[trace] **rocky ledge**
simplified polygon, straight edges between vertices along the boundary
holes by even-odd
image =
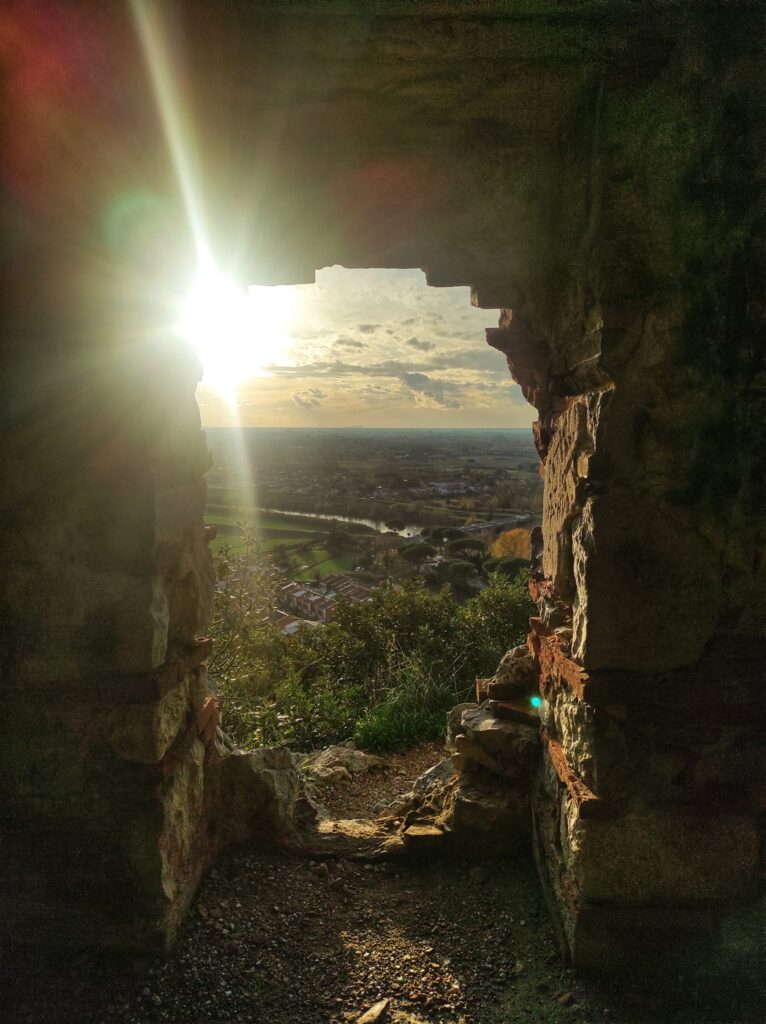
[[[534,665],[525,646],[508,651],[493,678],[477,680],[477,694],[482,702],[457,705],[449,715],[447,738],[448,757],[419,777],[410,791],[379,809],[379,820],[395,825],[395,831],[385,845],[386,851],[416,854],[422,851],[479,852],[500,855],[514,854],[529,848],[531,831],[530,793],[540,754],[539,718],[528,700],[535,691]]]

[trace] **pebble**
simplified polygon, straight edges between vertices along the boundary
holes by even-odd
[[[387,1019],[390,1000],[386,998],[377,1002],[372,1006],[358,1018],[357,1024],[380,1024]]]

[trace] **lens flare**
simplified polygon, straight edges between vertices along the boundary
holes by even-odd
[[[530,703],[533,708],[538,709],[542,706],[542,699],[538,696],[534,696],[530,698]]]
[[[284,360],[291,342],[288,329],[295,310],[297,297],[293,287],[252,287],[244,289],[210,264],[204,264],[183,304],[179,328],[182,334],[194,347],[203,365],[203,384],[233,403],[239,387],[251,378],[264,375],[267,365]]]

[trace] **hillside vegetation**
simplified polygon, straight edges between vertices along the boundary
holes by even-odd
[[[396,749],[421,739],[439,739],[444,733],[446,710],[469,697],[476,676],[491,675],[504,652],[524,639],[533,610],[523,573],[512,579],[497,573],[480,594],[458,605],[449,586],[430,592],[420,580],[381,587],[368,602],[352,605],[341,602],[331,624],[304,628],[286,637],[268,620],[276,605],[280,579],[264,555],[248,559],[225,552],[218,562],[220,579],[213,626],[215,651],[209,667],[223,702],[223,727],[242,748],[285,743],[302,750],[353,737],[362,748]]]

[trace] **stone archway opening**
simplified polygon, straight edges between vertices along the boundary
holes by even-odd
[[[282,366],[271,368],[275,372],[289,373],[291,388],[297,390],[292,399],[297,398],[302,407],[305,402],[310,407],[305,415],[309,422],[316,420],[315,408],[321,405],[320,399],[313,400],[317,390],[306,385],[320,383],[324,389],[322,397],[328,397],[328,403],[332,409],[333,387],[338,385],[334,376],[338,375],[346,391],[348,390],[347,377],[351,375],[351,383],[358,377],[364,388],[368,383],[368,374],[375,383],[383,380],[398,390],[394,401],[402,402],[401,394],[412,403],[418,404],[421,397],[427,399],[428,405],[425,410],[432,414],[435,409],[438,414],[445,414],[453,435],[456,427],[462,425],[460,417],[462,403],[468,404],[469,393],[476,385],[477,380],[488,387],[499,387],[498,381],[502,382],[503,397],[508,387],[503,360],[489,349],[484,356],[479,348],[478,352],[474,347],[466,348],[470,345],[471,337],[475,330],[475,326],[470,326],[475,318],[479,324],[485,324],[487,314],[479,310],[473,309],[462,310],[454,323],[441,323],[437,329],[431,324],[427,324],[424,331],[424,323],[433,319],[436,309],[445,312],[449,309],[450,296],[443,293],[433,293],[430,298],[425,289],[417,283],[419,272],[412,273],[408,271],[390,271],[384,279],[385,285],[384,291],[385,295],[386,313],[383,315],[375,309],[374,300],[375,291],[381,288],[380,273],[376,276],[375,272],[356,273],[346,272],[346,279],[339,269],[334,276],[342,281],[348,280],[334,301],[332,295],[326,294],[332,290],[326,279],[324,291],[324,301],[331,311],[324,314],[328,319],[328,323],[334,326],[335,330],[329,342],[321,340],[329,333],[324,328],[324,322],[317,325],[311,321],[297,324],[295,328],[299,340],[292,354],[293,370],[290,365],[291,360],[285,359]],[[401,507],[395,503],[406,499],[401,497],[417,490],[421,503],[414,505],[414,511],[410,513],[412,519],[426,514],[426,518],[419,518],[415,532],[416,536],[409,541],[411,547],[417,549],[421,540],[418,536],[420,527],[435,523],[443,528],[448,523],[460,539],[465,517],[470,515],[469,510],[461,507],[460,502],[451,498],[433,497],[438,493],[429,487],[425,487],[431,503],[438,502],[438,508],[431,507],[427,501],[423,501],[424,485],[432,478],[442,479],[445,470],[437,468],[446,465],[447,475],[454,472],[454,467],[443,463],[444,453],[449,453],[452,458],[458,460],[460,452],[455,456],[455,440],[441,449],[435,442],[431,443],[433,451],[432,458],[437,459],[436,463],[426,463],[425,469],[415,466],[423,440],[418,431],[412,431],[413,443],[403,458],[411,459],[408,472],[426,472],[426,479],[412,478],[407,481],[399,481],[400,493],[392,497],[378,498],[379,502],[388,501],[388,511],[370,511],[372,498],[371,499],[369,478],[375,475],[377,463],[374,462],[373,442],[374,434],[370,434],[369,438],[360,450],[357,443],[354,449],[354,458],[365,457],[366,451],[369,465],[363,481],[367,488],[356,494],[354,487],[355,482],[353,475],[345,480],[344,497],[342,501],[337,496],[334,500],[334,504],[326,498],[323,506],[323,487],[315,482],[313,493],[310,487],[312,470],[310,461],[299,470],[300,498],[290,494],[284,482],[285,471],[290,468],[291,442],[277,432],[266,434],[264,442],[267,450],[269,445],[275,445],[276,463],[276,474],[283,481],[281,485],[283,489],[280,497],[272,499],[272,484],[269,477],[269,473],[273,466],[266,469],[259,463],[259,469],[255,474],[251,474],[245,467],[235,468],[239,476],[237,480],[233,479],[230,465],[226,477],[226,481],[221,488],[221,482],[216,477],[216,484],[211,497],[216,515],[208,521],[214,525],[218,522],[217,516],[224,516],[220,521],[227,532],[227,541],[231,532],[227,525],[236,518],[256,518],[263,508],[248,507],[246,502],[255,500],[248,497],[249,481],[251,475],[258,476],[259,500],[261,505],[265,502],[267,506],[273,502],[279,503],[283,515],[291,511],[300,518],[300,512],[312,514],[320,511],[330,518],[335,513],[342,515],[352,512],[358,515],[361,509],[368,518],[368,526],[370,516],[376,516],[382,519],[378,527],[382,530],[394,529],[393,535],[379,538],[380,542],[392,538],[400,544],[408,544],[408,539],[397,536],[395,527],[389,527],[385,520],[391,518],[394,510]],[[511,643],[523,640],[526,630],[525,616],[529,613],[523,609],[516,616],[518,623],[509,626],[506,635],[499,637],[493,636],[493,655],[488,661],[486,654],[481,650],[478,661],[474,658],[470,665],[464,665],[467,655],[458,642],[453,652],[455,663],[460,663],[460,681],[454,669],[450,670],[455,677],[452,702],[468,697],[473,692],[475,675],[483,675],[494,671],[498,660]],[[289,609],[294,614],[286,617],[292,618],[296,615],[302,615],[316,621],[317,616],[312,613],[313,607],[312,601],[317,601],[317,607],[322,607],[323,615],[317,620],[323,623],[329,620],[324,614],[327,610],[327,604],[332,602],[326,595],[323,581],[319,580],[314,584],[302,571],[297,578],[303,582],[294,586],[291,592],[291,600],[296,586],[302,588]],[[453,537],[438,543],[443,550],[440,556],[435,549],[432,553],[436,555],[438,564],[426,566],[431,572],[428,578],[433,588],[438,589],[446,583],[451,582],[452,578],[449,572],[437,571],[443,569],[457,568],[468,563],[453,566],[449,557],[444,555],[446,540],[456,546],[458,542]],[[517,716],[522,722],[536,729],[538,720],[529,715],[528,699],[537,693],[537,685],[527,670],[524,682],[514,688],[514,695],[527,706],[524,710],[516,707],[515,711]],[[390,567],[384,569],[378,565],[375,573],[370,573],[372,579],[368,582],[375,587],[380,587],[383,580],[393,576],[394,580],[411,578],[412,573],[411,566],[402,561],[397,567],[398,576]],[[509,529],[511,525],[526,524],[531,514],[528,511],[520,515],[516,513],[504,516],[498,513],[498,517],[485,524],[483,531],[493,531],[493,538],[503,526]],[[230,442],[226,447],[226,458],[230,461],[232,454],[236,464],[243,459],[247,462],[249,458],[255,458],[251,452],[246,452],[246,444]],[[367,339],[364,343],[357,340],[351,342],[353,347],[350,354],[344,353],[343,361],[337,357],[333,347],[337,334],[342,335],[341,341],[344,348],[348,347],[348,334],[353,334],[357,329],[360,337]],[[305,727],[301,730],[296,727],[293,743],[298,745],[299,750],[305,749],[305,743],[308,742],[315,746],[317,741],[316,736],[324,737],[321,731],[308,735]],[[231,727],[239,742],[243,745],[253,741],[238,721],[236,725],[231,718]],[[401,429],[397,432],[398,439],[392,451],[399,458],[398,451],[402,445],[407,446],[408,431]],[[514,807],[512,816],[516,821],[528,808],[528,793],[519,802],[519,808]],[[350,326],[343,321],[338,312],[339,302],[342,309],[352,304]],[[508,836],[510,845],[523,845],[523,838],[516,842],[517,837],[513,836],[509,818],[504,835]],[[311,342],[314,350],[313,354],[314,362],[310,362],[302,345],[307,341]],[[334,448],[336,456],[340,453],[342,442],[342,434],[334,434]],[[360,317],[367,321],[381,319],[382,324],[364,324],[360,330],[354,326]],[[455,294],[452,305],[462,301],[467,303],[468,293],[467,288],[464,294]],[[397,409],[395,413],[386,413],[386,423],[396,422],[399,414]],[[496,448],[494,453],[488,457],[488,464],[494,465],[493,461],[498,459],[497,447],[498,441],[495,437]],[[459,326],[458,318],[461,324],[467,316],[469,326],[459,333],[455,329]],[[467,367],[468,372],[462,385],[455,377]],[[477,414],[483,418],[486,416],[486,404],[484,400]],[[365,296],[365,306],[358,306],[357,291]],[[335,727],[331,724],[327,726],[331,731],[331,738],[347,738],[347,732],[337,737],[332,731]],[[424,334],[424,338],[434,337],[437,341],[429,341],[413,336],[413,332]],[[373,686],[384,692],[387,684],[380,680]],[[503,420],[508,416],[507,410],[501,406],[498,416]],[[310,376],[313,370],[319,370],[323,375],[317,380]],[[475,594],[474,589],[462,591],[464,599]],[[477,543],[473,536],[466,534],[464,540],[473,544]],[[381,837],[372,831],[368,838],[379,842]],[[439,719],[438,730],[443,736],[443,715]],[[398,637],[392,636],[388,641],[400,646]],[[258,742],[267,742],[260,732],[254,741]],[[471,448],[470,454],[479,455],[475,442]],[[525,837],[527,829],[524,823],[518,831]],[[523,740],[520,745],[530,748],[535,744]],[[365,588],[369,596],[374,593],[372,587],[366,584]],[[478,521],[475,526],[465,527],[469,530],[475,530],[482,526]],[[218,452],[218,441],[210,440],[211,445]],[[422,310],[419,317],[411,315],[416,308]],[[305,569],[309,566],[286,566],[286,570],[293,568]],[[444,670],[448,669],[451,658],[445,658]],[[215,658],[210,671],[217,675]],[[376,343],[372,342],[376,331],[381,336]],[[333,353],[332,360],[328,358],[327,351],[328,345]],[[356,504],[351,508],[347,505],[355,496]],[[302,439],[299,445],[302,449],[309,441]],[[346,698],[339,692],[337,698],[340,703]],[[427,299],[431,304],[423,311],[423,304]],[[489,369],[494,366],[497,372],[492,376]],[[485,579],[477,579],[475,584],[486,583]],[[271,736],[270,742],[278,741],[280,737]],[[481,367],[480,376],[475,371],[477,365]],[[249,439],[250,445],[255,444],[252,435]],[[305,401],[304,394],[311,398],[310,402]],[[300,624],[299,622],[289,624],[291,628]],[[247,480],[247,486],[242,486],[242,479]],[[262,385],[256,381],[254,385],[256,389]],[[234,690],[232,699],[236,699],[237,691]],[[471,459],[467,461],[475,463],[481,460]],[[417,615],[417,609],[413,606],[413,615]],[[356,355],[357,350],[362,350],[364,354]],[[469,498],[463,498],[462,502],[474,500]],[[287,557],[290,552],[283,552],[283,557]],[[449,705],[443,705],[444,714]],[[530,452],[534,455],[534,451],[529,443]],[[488,557],[489,552],[484,549],[484,555]],[[423,629],[432,627],[424,623]],[[390,337],[400,333],[400,338]],[[459,337],[458,340],[453,340],[456,333]],[[496,479],[492,471],[486,471]],[[299,501],[299,507],[295,507],[295,501]],[[349,635],[349,643],[353,641],[353,637]],[[376,457],[380,462],[381,457],[379,453]],[[226,501],[230,502],[228,506],[222,503]],[[455,522],[461,529],[455,529]],[[444,685],[450,680],[443,679]],[[514,467],[514,471],[518,473],[518,467]],[[357,504],[367,502],[367,506]],[[406,416],[406,412],[401,414],[402,418]],[[313,585],[316,592],[310,590]],[[368,628],[360,624],[361,629]],[[375,700],[380,700],[380,696],[376,696]],[[351,723],[351,732],[353,732],[353,723]],[[471,493],[476,488],[470,487]],[[520,603],[525,603],[522,596]],[[346,723],[346,731],[350,727]],[[216,640],[215,632],[212,639]],[[444,379],[444,373],[449,375]],[[400,422],[400,427],[406,426]],[[402,322],[398,328],[398,321]],[[413,358],[420,361],[413,362]],[[479,548],[483,546],[479,541]],[[499,607],[496,614],[500,614]],[[420,461],[424,458],[421,454]],[[325,742],[330,741],[325,737]],[[229,505],[232,501],[235,505]],[[320,575],[317,570],[316,575]],[[459,720],[456,725],[460,725]]]
[[[279,281],[297,281],[327,263],[428,267],[429,283],[473,285],[477,304],[503,309],[495,343],[539,411],[538,444],[546,465],[546,498],[530,645],[548,709],[543,769],[535,795],[536,845],[570,955],[578,963],[601,967],[665,938],[701,935],[731,959],[758,948],[762,890],[763,463],[762,228],[758,163],[761,19],[754,7],[660,11],[655,22],[624,6],[537,5],[418,9],[391,1],[382,12],[346,11],[347,22],[315,5],[232,4],[214,15],[193,4],[182,19],[200,118],[210,135],[204,171],[221,204],[214,222],[224,235],[240,218],[243,247]],[[207,454],[193,398],[197,368],[171,345],[145,362],[119,288],[136,270],[129,253],[111,250],[101,219],[124,159],[72,162],[73,139],[89,154],[150,153],[130,166],[164,194],[163,141],[137,97],[146,91],[138,60],[108,61],[128,34],[83,14],[84,39],[99,39],[100,78],[120,84],[91,126],[78,103],[93,85],[63,52],[50,79],[11,77],[17,103],[31,82],[61,106],[68,132],[52,132],[45,102],[34,106],[33,137],[14,135],[7,259],[2,262],[4,359],[13,396],[2,504],[5,544],[2,598],[5,709],[2,727],[3,927],[17,937],[131,947],[169,944],[204,868],[221,845],[221,762],[204,665],[212,578],[202,517]],[[37,36],[20,22],[28,46],[15,70],[35,65]],[[108,125],[125,126],[117,148],[96,144]]]

